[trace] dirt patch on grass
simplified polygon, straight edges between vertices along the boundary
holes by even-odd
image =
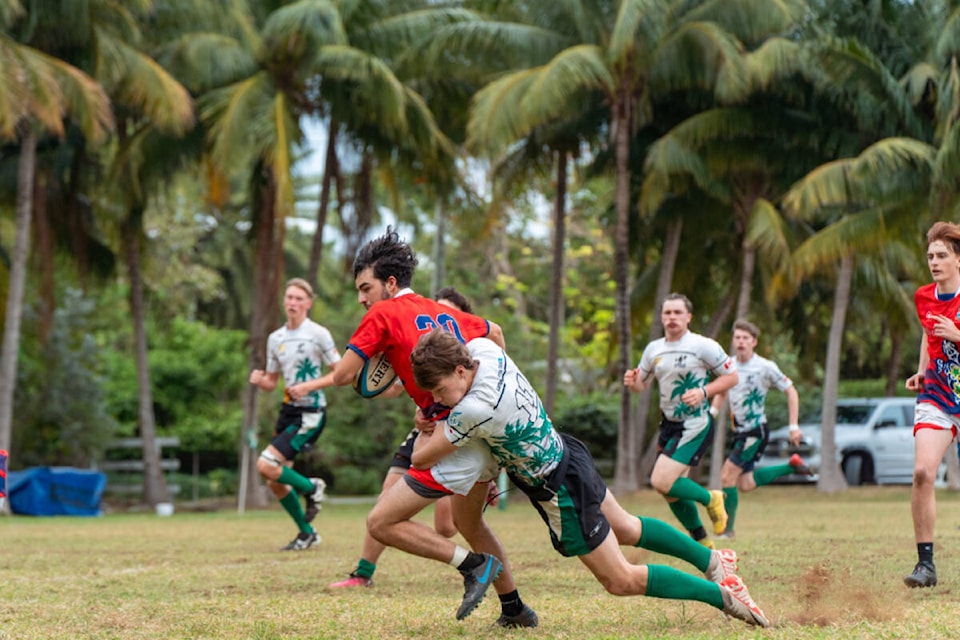
[[[855,576],[845,568],[833,569],[821,564],[807,569],[797,582],[797,600],[800,608],[795,614],[785,616],[800,624],[807,625],[828,626],[856,621],[888,621],[896,619],[901,608],[897,604],[898,600],[892,594],[870,588],[863,576]]]

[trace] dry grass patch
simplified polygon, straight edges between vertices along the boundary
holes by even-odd
[[[775,624],[763,631],[729,620],[707,605],[648,598],[616,598],[605,593],[578,561],[561,557],[552,550],[546,530],[530,507],[515,497],[507,510],[489,510],[488,519],[508,549],[522,596],[541,614],[540,629],[505,631],[491,626],[500,611],[492,593],[469,619],[457,623],[453,616],[463,589],[453,568],[390,550],[380,561],[373,589],[330,591],[325,585],[346,575],[357,561],[368,504],[329,504],[316,520],[324,542],[303,554],[278,551],[295,533],[282,511],[186,513],[182,504],[173,518],[159,518],[151,514],[116,514],[92,519],[0,517],[0,570],[5,596],[0,602],[0,639],[80,638],[137,640],[151,638],[309,639],[344,638],[679,638],[758,638],[790,640],[850,638],[955,638],[960,538],[960,496],[941,492],[937,544],[938,588],[911,592],[900,583],[915,561],[908,488],[863,488],[835,496],[820,495],[811,487],[771,487],[741,497],[736,539],[728,544],[740,554],[741,573],[756,600]],[[649,491],[622,498],[627,509],[676,524],[662,499]],[[696,574],[696,570],[681,561],[636,549],[624,549],[630,561],[668,564]]]

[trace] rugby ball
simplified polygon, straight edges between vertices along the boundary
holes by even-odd
[[[380,353],[370,358],[365,362],[353,381],[353,387],[358,394],[365,398],[372,398],[378,396],[392,385],[398,376],[384,354]]]

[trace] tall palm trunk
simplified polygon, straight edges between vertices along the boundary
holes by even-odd
[[[821,462],[817,486],[819,491],[830,493],[846,490],[848,485],[836,460],[837,450],[835,440],[835,431],[841,349],[846,313],[849,303],[854,264],[852,254],[848,253],[841,258],[834,298],[834,305],[828,342],[824,375],[821,439]]]
[[[276,185],[269,168],[260,165],[255,176],[262,182],[254,188],[254,201],[258,203],[259,216],[255,223],[254,256],[254,299],[251,317],[250,340],[250,368],[264,369],[265,365],[267,339],[269,334],[270,321],[274,318],[282,272],[283,220],[276,208]],[[267,502],[256,468],[256,456],[251,455],[251,446],[257,432],[257,416],[258,394],[256,388],[248,385],[247,394],[244,399],[243,423],[239,441],[241,463],[247,466],[241,469],[240,478],[246,484],[240,487],[240,494],[243,498],[239,508],[265,506]]]
[[[42,343],[46,343],[52,326],[56,303],[55,296],[55,267],[53,230],[50,223],[47,195],[47,182],[50,176],[39,166],[34,177],[33,215],[35,222],[35,246],[39,275],[39,289],[41,304],[38,316],[38,332]]]
[[[625,89],[621,88],[616,95],[612,110],[616,164],[616,221],[614,233],[615,258],[614,263],[614,275],[616,286],[615,307],[619,348],[617,367],[620,374],[629,368],[632,343],[631,339],[628,266],[630,182],[629,154],[630,118],[630,97]],[[633,491],[638,488],[636,461],[637,446],[631,413],[631,391],[621,384],[620,391],[620,404],[616,462],[614,484],[618,492]]]
[[[335,118],[331,117],[328,134],[328,142],[325,157],[324,172],[317,215],[317,224],[314,234],[311,249],[307,274],[308,280],[316,291],[318,290],[319,270],[322,256],[323,242],[323,233],[328,215],[329,205],[334,177],[338,172],[338,159],[335,146],[337,125]]]
[[[435,215],[436,233],[435,237],[432,257],[435,267],[433,277],[431,294],[434,294],[444,286],[446,275],[445,269],[446,253],[446,234],[447,212],[445,198],[438,196],[435,208]]]
[[[559,348],[559,332],[563,322],[564,251],[566,230],[566,213],[565,209],[568,155],[566,151],[557,151],[557,188],[554,211],[553,253],[551,275],[549,318],[549,328],[546,379],[545,407],[548,414],[552,414],[556,395],[557,379],[557,364]]]
[[[886,374],[885,395],[889,396],[893,396],[901,383],[900,371],[903,355],[903,343],[904,333],[901,329],[891,326],[889,331],[891,343],[891,352],[888,361]]]
[[[152,506],[169,500],[169,493],[160,464],[160,453],[156,444],[156,427],[148,360],[148,352],[144,316],[144,298],[139,240],[143,209],[131,208],[122,224],[121,234],[130,287],[130,304],[134,333],[134,350],[138,390],[139,421],[143,462],[143,501]]]
[[[660,268],[655,295],[654,311],[648,337],[648,344],[662,335],[662,327],[659,310],[670,290],[678,256],[683,226],[683,218],[677,217],[669,222],[663,248]],[[646,438],[646,432],[654,387],[651,385],[641,392],[637,401],[638,449],[636,455],[638,455]],[[657,448],[651,445],[641,456],[638,472],[640,484],[645,485],[657,458]]]
[[[744,239],[742,243],[742,252],[743,260],[741,268],[740,284],[735,319],[744,318],[748,316],[752,290],[752,280],[755,267],[756,253],[755,247]],[[722,409],[716,422],[716,428],[711,453],[709,481],[710,487],[719,488],[721,484],[721,470],[724,462],[726,450],[727,422],[727,401]],[[730,351],[732,354],[732,343]]]
[[[20,334],[24,298],[30,229],[37,139],[35,130],[28,124],[23,126],[17,180],[16,223],[15,239],[10,271],[2,345],[0,352],[0,449],[9,451],[12,433],[13,402],[16,384]]]

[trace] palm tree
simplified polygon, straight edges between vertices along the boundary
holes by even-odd
[[[9,35],[25,15],[20,2],[5,0],[0,5],[0,81],[4,88],[0,101],[0,140],[19,140],[20,146],[17,186],[16,219],[16,235],[12,259],[0,358],[0,449],[9,449],[11,438],[13,401],[16,379],[31,216],[33,207],[34,177],[38,137],[45,131],[61,137],[64,133],[64,115],[73,119],[92,143],[100,142],[112,125],[109,101],[102,89],[93,79],[72,65],[16,40]]]
[[[718,74],[727,64],[739,65],[739,43],[728,33],[703,15],[723,15],[719,2],[672,3],[661,0],[623,0],[619,2],[592,3],[572,2],[543,10],[565,15],[569,28],[552,47],[543,34],[520,26],[501,27],[501,49],[530,51],[534,64],[512,76],[519,89],[508,94],[508,79],[501,80],[500,89],[512,99],[507,105],[520,125],[488,138],[501,140],[516,139],[571,118],[571,105],[583,105],[584,112],[602,108],[610,138],[610,155],[614,160],[616,180],[615,222],[611,230],[615,240],[616,321],[619,349],[616,367],[621,371],[629,367],[631,346],[628,253],[630,194],[630,146],[633,133],[651,123],[653,96],[659,91],[669,92],[695,88],[711,90]],[[636,488],[636,450],[631,431],[629,392],[623,388],[620,406],[620,432],[616,484],[627,489]],[[735,17],[726,19],[747,21],[748,11],[735,11]],[[765,9],[767,3],[758,3],[748,9]],[[436,47],[444,46],[445,40],[436,38]],[[515,45],[517,34],[528,36]]]
[[[827,223],[792,253],[776,289],[779,299],[789,297],[801,281],[823,271],[834,274],[836,285],[824,374],[819,490],[829,492],[846,489],[846,481],[838,466],[829,462],[836,459],[834,433],[841,348],[852,283],[857,272],[913,248],[909,238],[920,237],[929,222],[931,195],[937,149],[928,144],[910,138],[889,138],[872,145],[856,158],[833,161],[813,170],[785,195],[782,204],[787,215],[804,220],[820,219]]]
[[[404,33],[399,8],[409,7],[411,3],[365,3],[341,6],[333,3],[301,0],[268,12],[264,4],[262,24],[251,15],[237,14],[241,25],[234,34],[195,35],[192,45],[209,50],[214,48],[231,61],[231,76],[199,99],[202,120],[209,128],[212,160],[222,173],[246,174],[253,208],[254,294],[251,328],[251,366],[262,368],[269,328],[273,321],[283,270],[284,219],[293,212],[294,195],[291,168],[302,137],[301,118],[316,111],[318,104],[330,104],[340,130],[354,133],[362,163],[354,188],[354,203],[361,220],[369,224],[375,210],[373,196],[374,160],[393,152],[397,162],[441,163],[436,159],[450,153],[448,144],[437,128],[424,101],[392,72],[388,60],[352,44],[351,37],[382,47],[389,46],[391,29]],[[215,87],[210,68],[184,68],[177,74],[192,86]],[[251,391],[245,404],[245,419],[241,441],[246,443],[255,426],[257,395]],[[248,473],[248,485],[240,491],[259,501],[255,473]],[[350,228],[351,236],[362,237],[362,233]],[[256,460],[246,462],[251,469]]]

